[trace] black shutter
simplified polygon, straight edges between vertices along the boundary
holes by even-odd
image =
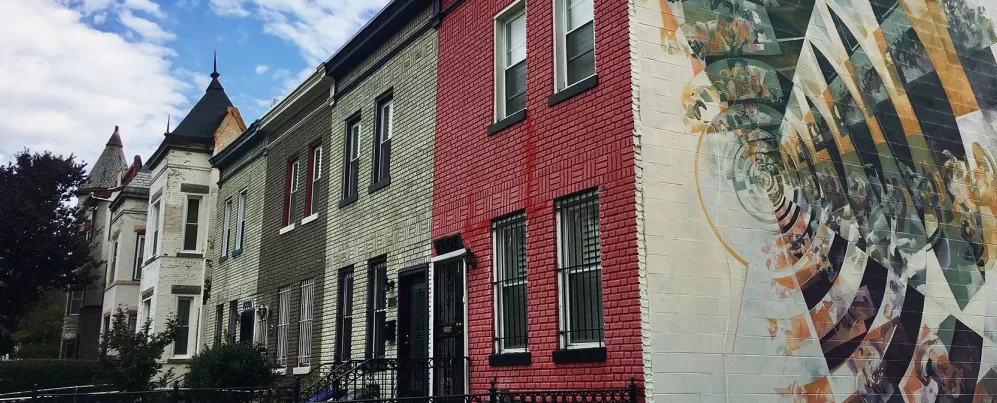
[[[255,316],[253,310],[242,311],[240,319],[240,334],[239,338],[242,344],[253,345],[254,318]]]

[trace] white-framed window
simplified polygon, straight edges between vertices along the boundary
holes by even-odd
[[[151,301],[151,297],[142,300],[141,310],[140,314],[142,315],[142,325],[144,328],[145,324],[150,321],[151,315],[151,310],[152,306]],[[151,329],[151,323],[150,325],[150,331]]]
[[[107,335],[111,328],[111,317],[108,313],[108,315],[103,316],[103,320],[102,339],[103,341],[107,341],[106,340]]]
[[[556,200],[559,300],[561,345],[565,348],[603,346],[603,327],[600,238],[598,193],[594,189]]]
[[[296,200],[299,186],[298,182],[299,164],[297,157],[294,157],[288,161],[286,184],[287,193],[285,199],[284,226],[292,225],[295,221]]]
[[[310,153],[309,164],[310,179],[308,178],[306,191],[307,197],[305,213],[306,217],[317,213],[318,208],[319,180],[322,174],[322,148],[320,144],[316,144],[311,147]]]
[[[555,69],[557,90],[562,90],[596,73],[595,60],[594,6],[592,0],[554,0],[555,14]]]
[[[83,290],[79,290],[77,291],[71,291],[69,298],[69,304],[68,311],[71,316],[80,314],[80,310],[83,304],[85,295]]]
[[[136,245],[135,249],[136,253],[133,270],[133,280],[140,280],[142,272],[142,267],[144,263],[144,257],[145,241],[146,237],[144,233],[138,233],[136,239]]]
[[[361,128],[361,121],[358,116],[347,121],[347,129],[345,145],[345,155],[342,200],[348,200],[355,199],[357,195],[359,163],[360,136]]]
[[[118,263],[119,247],[119,243],[118,238],[115,238],[112,244],[111,261],[107,275],[106,283],[110,286],[114,281],[115,276]]]
[[[237,222],[235,244],[235,249],[240,251],[243,247],[245,228],[245,223],[247,199],[247,194],[248,190],[243,189],[238,196],[237,215]]]
[[[222,225],[221,254],[222,257],[227,257],[229,253],[229,244],[231,236],[231,220],[233,201],[231,198],[226,201],[224,208]]]
[[[191,323],[194,316],[193,297],[185,297],[177,297],[176,320],[177,318],[177,331],[174,343],[173,356],[189,356],[190,354],[192,328]]]
[[[290,304],[290,299],[291,285],[280,288],[278,296],[278,305],[279,309],[278,313],[277,336],[277,350],[276,359],[278,367],[287,367],[289,332]]]
[[[137,313],[135,312],[129,312],[127,315],[127,328],[130,333],[135,333],[137,329]]]
[[[521,0],[506,8],[495,17],[495,54],[496,74],[495,84],[496,104],[496,122],[510,115],[526,108],[527,45],[526,38],[526,10],[525,1]]]
[[[390,179],[390,160],[391,140],[393,132],[393,101],[392,94],[389,93],[381,97],[377,102],[377,108],[375,128],[376,134],[374,140],[372,167],[373,176],[372,179],[372,184],[382,183]]]
[[[188,195],[186,201],[184,215],[184,222],[182,238],[183,242],[182,247],[183,251],[189,251],[194,252],[199,251],[201,247],[200,236],[200,222],[202,203],[202,197],[198,196]]]
[[[527,306],[526,255],[526,226],[524,214],[520,213],[515,215],[498,219],[493,222],[494,293],[495,299],[495,333],[496,351],[500,353],[507,352],[527,351]]]
[[[152,241],[150,247],[150,256],[154,257],[158,254],[159,248],[159,241],[161,217],[161,200],[156,200],[151,206],[149,216],[151,221]]]
[[[309,279],[301,282],[300,287],[300,300],[298,360],[298,367],[306,367],[310,366],[310,361],[312,342],[313,298],[314,300],[314,279]]]

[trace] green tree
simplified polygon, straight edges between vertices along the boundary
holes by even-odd
[[[177,334],[178,326],[175,318],[168,319],[164,331],[157,333],[151,333],[151,320],[147,320],[138,331],[129,330],[126,313],[119,307],[113,318],[110,330],[105,332],[99,352],[99,360],[102,370],[101,379],[102,383],[114,386],[117,390],[128,391],[137,391],[146,390],[153,386],[165,386],[165,381],[171,377],[173,371],[167,371],[155,383],[153,379],[163,366],[158,361],[161,357],[165,348],[173,342]]]
[[[189,372],[186,379],[186,386],[194,388],[253,387],[267,386],[273,381],[274,377],[271,364],[267,358],[266,348],[260,344],[253,345],[246,343],[226,343],[208,347],[194,357],[189,365]]]
[[[60,350],[63,319],[66,307],[66,293],[53,290],[45,293],[37,304],[20,318],[17,324],[17,331],[13,333],[12,339],[16,346],[16,358],[25,359],[59,358]]]
[[[74,156],[65,157],[47,152],[40,154],[25,150],[14,156],[14,162],[0,166],[0,248],[0,355],[11,352],[13,347],[12,337],[19,319],[31,307],[38,302],[43,293],[50,290],[85,289],[93,280],[90,272],[97,264],[90,255],[90,248],[83,231],[83,219],[69,203],[85,179],[84,164],[77,163]]]

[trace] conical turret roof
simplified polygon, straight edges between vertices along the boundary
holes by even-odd
[[[116,186],[121,175],[127,168],[118,126],[115,126],[114,131],[105,146],[103,151],[97,160],[93,165],[83,186],[85,189],[108,188]]]
[[[213,135],[222,121],[232,103],[228,97],[218,79],[217,62],[214,63],[214,70],[210,75],[212,79],[202,97],[186,116],[169,135],[213,140]]]

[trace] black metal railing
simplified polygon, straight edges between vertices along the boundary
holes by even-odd
[[[174,388],[135,392],[107,392],[72,394],[39,393],[19,401],[30,403],[157,403],[287,403],[300,402],[294,387],[236,388],[186,389]]]
[[[431,396],[435,390],[434,385],[442,385],[442,381],[453,374],[463,374],[469,362],[466,357],[452,358],[388,359],[374,359],[350,361],[339,366],[328,375],[316,382],[302,388],[302,398],[306,401],[347,400],[353,401],[364,400],[391,400],[401,398]],[[464,383],[463,377],[459,382]]]

